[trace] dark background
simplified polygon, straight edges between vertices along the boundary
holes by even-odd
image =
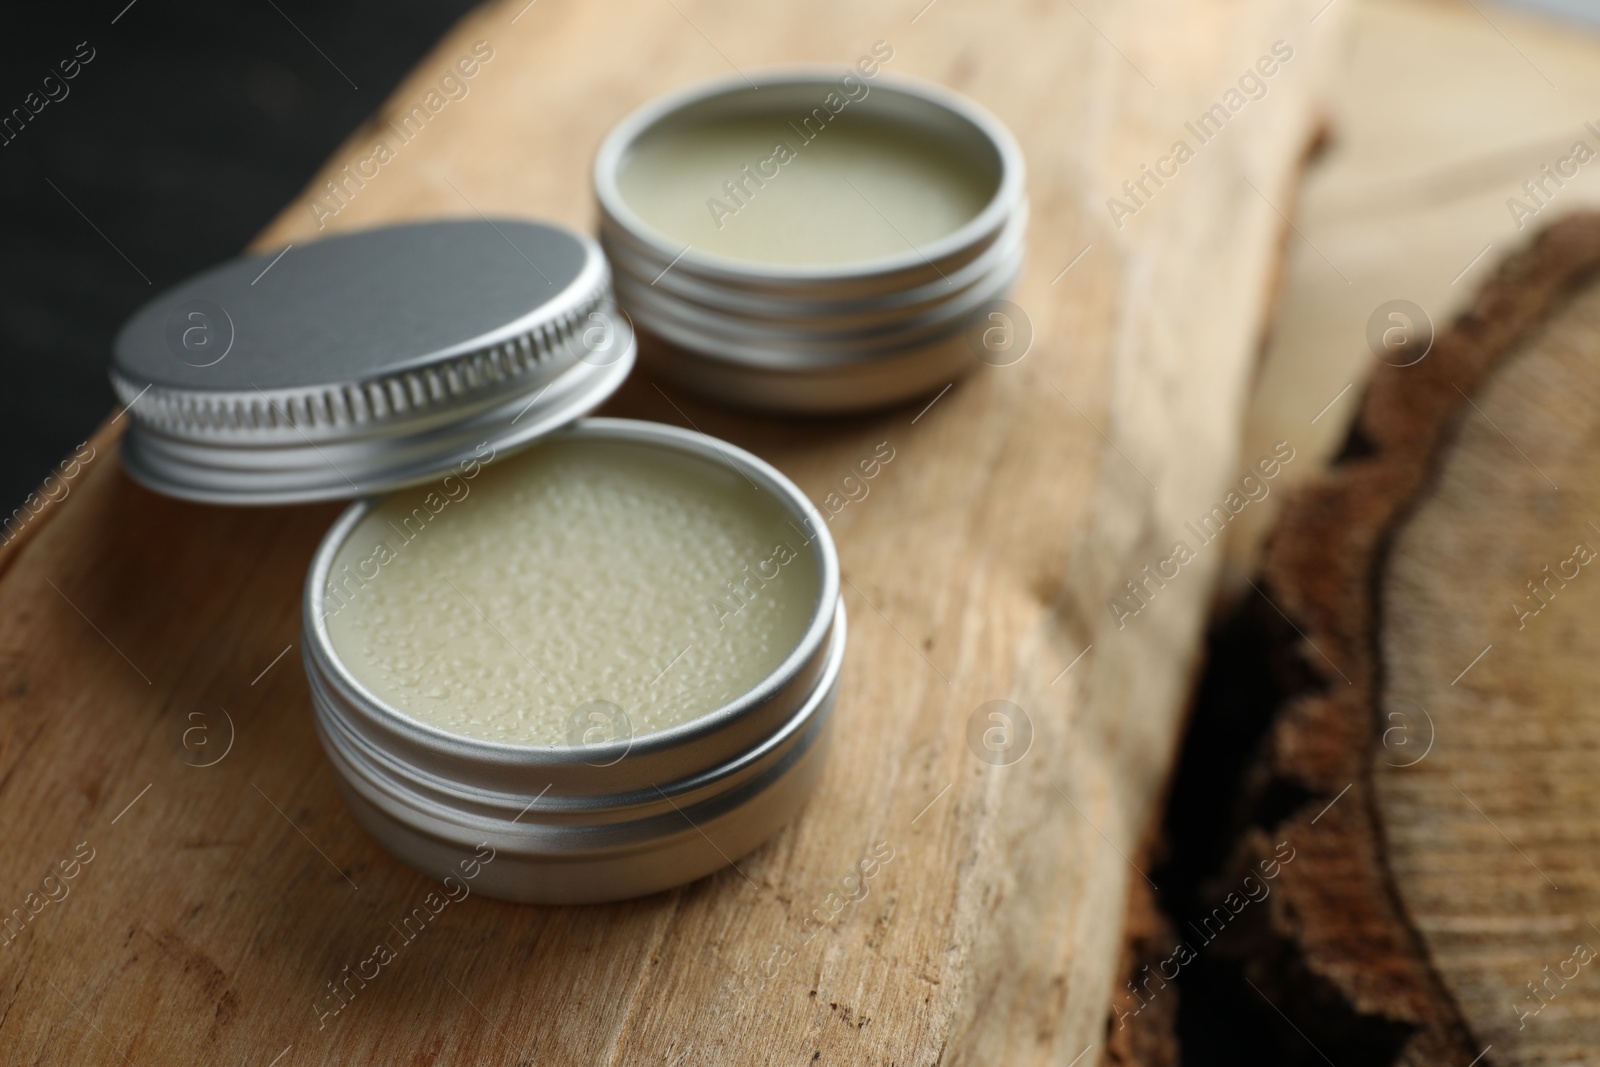
[[[350,131],[359,125],[473,2],[464,0],[252,0],[226,5],[179,0],[114,0],[90,5],[50,5],[9,11],[0,42],[0,117],[15,109],[86,42],[95,56],[9,143],[0,144],[0,202],[5,204],[0,241],[0,515],[7,514],[115,408],[105,373],[117,327],[140,304],[182,278],[237,253],[299,190]]]

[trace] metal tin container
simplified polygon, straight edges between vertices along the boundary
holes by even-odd
[[[654,373],[713,398],[739,405],[794,412],[839,412],[884,406],[940,387],[977,366],[984,354],[974,338],[987,311],[1010,292],[1022,268],[1027,210],[1022,155],[1013,137],[995,117],[957,93],[918,81],[878,74],[850,112],[936,136],[992,175],[993,191],[981,210],[951,234],[886,256],[839,264],[791,265],[734,258],[687,245],[651,225],[626,199],[618,179],[644,137],[672,137],[675,131],[727,117],[807,115],[840,83],[840,72],[808,67],[720,79],[658,98],[625,118],[600,145],[593,177],[601,212],[600,241],[615,270],[618,301],[639,331],[641,358]]]
[[[352,812],[390,851],[415,866],[443,876],[485,842],[495,855],[474,884],[490,895],[535,903],[583,903],[637,896],[684,883],[720,869],[756,847],[796,814],[820,772],[846,639],[835,549],[814,508],[793,483],[750,453],[674,427],[629,420],[589,418],[555,436],[649,444],[732,465],[808,530],[820,581],[804,637],[774,671],[740,699],[674,728],[580,745],[533,746],[481,740],[441,730],[398,711],[363,687],[341,661],[326,625],[324,594],[339,549],[374,503],[355,503],[332,527],[313,560],[305,588],[303,647],[319,732]]]
[[[353,815],[391,852],[418,868],[441,876],[470,861],[482,866],[474,888],[513,900],[569,903],[617,899],[660,890],[710,873],[756,847],[796,813],[820,773],[846,635],[837,559],[826,524],[802,493],[771,466],[730,444],[677,428],[617,419],[580,420],[618,387],[633,365],[637,345],[626,317],[615,315],[608,267],[595,241],[558,227],[508,219],[425,222],[354,233],[224,264],[172,288],[135,314],[117,338],[111,381],[129,416],[120,456],[127,473],[157,492],[209,503],[261,505],[360,497],[331,528],[312,561],[304,592],[303,654],[318,732]],[[502,454],[554,436],[628,442],[731,464],[805,530],[820,581],[801,641],[763,681],[734,701],[674,728],[592,744],[538,747],[484,741],[432,727],[384,703],[363,688],[337,656],[323,613],[328,570],[344,540],[387,491],[438,479],[482,459],[485,449]]]

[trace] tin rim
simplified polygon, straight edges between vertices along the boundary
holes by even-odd
[[[638,844],[637,827],[665,814],[714,802],[762,780],[782,776],[786,764],[803,757],[825,727],[836,693],[846,640],[846,625],[842,605],[836,605],[819,676],[790,715],[770,734],[728,760],[674,781],[657,782],[628,793],[574,796],[537,793],[537,804],[524,804],[532,788],[499,789],[425,772],[359,734],[339,712],[342,705],[324,689],[325,677],[312,675],[312,689],[319,712],[314,721],[330,758],[350,786],[371,803],[405,810],[411,818],[396,820],[439,840],[452,841],[452,831],[465,831],[466,836],[488,832],[513,835],[530,844],[546,843],[552,851],[573,852],[569,835],[588,833],[616,839],[619,830]]]
[[[737,283],[758,280],[825,283],[884,276],[919,269],[961,252],[1002,227],[1023,199],[1025,160],[1014,137],[1001,121],[976,102],[934,83],[903,75],[881,73],[873,78],[873,89],[907,97],[927,107],[940,108],[977,130],[997,153],[1000,177],[988,204],[957,230],[931,242],[888,256],[840,264],[786,266],[682,248],[632,210],[622,195],[616,179],[621,163],[637,139],[656,124],[687,107],[748,90],[753,81],[761,88],[833,84],[842,76],[840,69],[819,65],[774,67],[751,75],[723,76],[696,83],[654,99],[625,116],[606,137],[598,150],[593,170],[595,189],[603,214],[616,222],[629,238],[666,262],[672,261],[709,278]]]
[[[1023,266],[1021,233],[1026,215],[1018,215],[984,257],[968,266],[981,268],[935,298],[927,298],[927,290],[937,291],[937,282],[834,315],[803,305],[761,316],[760,310],[736,311],[712,305],[703,294],[658,293],[625,270],[618,269],[618,299],[631,305],[639,323],[650,334],[716,362],[806,373],[878,362],[908,350],[924,347],[965,329],[975,313],[1012,290]],[[722,296],[708,289],[706,295]]]
[[[581,904],[635,897],[681,885],[723,869],[759,847],[796,817],[818,782],[827,753],[845,641],[842,603],[819,684],[781,731],[734,764],[717,769],[669,795],[664,791],[633,805],[590,804],[584,809],[525,817],[533,804],[521,805],[521,797],[470,796],[465,803],[417,789],[415,776],[373,773],[369,753],[347,744],[340,727],[319,700],[315,722],[349,811],[391,854],[436,878],[454,871],[468,851],[479,857],[486,846],[501,857],[475,886],[488,896],[528,903]]]
[[[825,519],[792,481],[764,461],[736,446],[679,427],[628,419],[590,418],[548,436],[549,441],[578,438],[659,446],[729,465],[779,502],[813,534],[807,545],[818,562],[818,587],[807,628],[797,645],[766,677],[737,699],[681,724],[630,739],[583,746],[534,746],[469,737],[422,722],[389,705],[355,679],[333,645],[323,613],[326,581],[338,552],[356,525],[378,503],[375,497],[356,502],[334,523],[317,549],[307,575],[303,601],[304,657],[308,674],[333,688],[343,709],[358,713],[359,725],[372,731],[380,748],[396,744],[405,763],[414,763],[451,781],[460,770],[481,781],[460,783],[474,789],[505,787],[512,793],[533,774],[567,780],[537,811],[553,810],[574,797],[622,796],[645,784],[678,782],[730,762],[779,731],[814,690],[821,675],[840,602],[838,559]]]

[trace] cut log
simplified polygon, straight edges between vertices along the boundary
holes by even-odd
[[[19,1062],[722,1064],[1092,1064],[1101,1056],[1133,852],[1163,793],[1221,549],[1201,552],[1131,619],[1107,607],[1237,480],[1236,436],[1281,231],[1340,7],[1311,25],[1299,0],[875,6],[837,0],[748,10],[707,1],[616,5],[514,0],[483,7],[449,36],[259,240],[263,249],[408,217],[513,213],[593,227],[588,161],[608,127],[652,95],[729,69],[808,60],[848,65],[882,39],[895,50],[889,71],[925,76],[973,95],[1013,127],[1029,160],[1031,266],[1015,299],[1032,326],[1032,351],[913,406],[846,420],[776,421],[704,406],[636,378],[606,412],[694,426],[762,454],[832,512],[852,623],[829,767],[803,816],[738,868],[645,900],[594,908],[527,908],[475,898],[448,906],[415,938],[398,929],[435,887],[382,851],[346,813],[316,739],[295,644],[305,566],[337,507],[244,510],[192,506],[145,493],[116,469],[112,420],[63,499],[44,508],[0,554],[0,818],[9,829],[0,865],[0,908],[23,917],[0,950],[0,1061]],[[1106,201],[1171,152],[1187,127],[1275,52],[1270,94],[1250,101],[1125,218]],[[1025,708],[1032,748],[1007,767],[980,760],[966,741],[973,714],[997,698]],[[895,458],[848,504],[837,482],[883,442]],[[884,857],[865,897],[839,905],[841,881],[866,853]],[[470,81],[450,72],[475,55]]]
[[[1600,708],[1594,699],[1600,668],[1600,566],[1600,453],[1600,218],[1590,218],[1548,241],[1541,253],[1560,259],[1576,289],[1517,345],[1474,393],[1424,493],[1396,538],[1380,593],[1380,745],[1373,767],[1378,825],[1399,897],[1436,970],[1472,1032],[1499,1063],[1573,1063],[1600,1057],[1600,976],[1584,971],[1600,954],[1600,773]]]
[[[1292,850],[1253,921],[1217,945],[1234,990],[1235,1025],[1265,1020],[1262,1032],[1279,1031],[1277,1062],[1516,1064],[1590,1062],[1600,1046],[1600,929],[1600,885],[1593,856],[1600,839],[1600,799],[1592,767],[1600,726],[1591,697],[1600,638],[1591,624],[1600,596],[1590,565],[1600,557],[1600,215],[1581,214],[1558,224],[1509,261],[1419,363],[1378,368],[1338,464],[1288,506],[1270,542],[1258,594],[1230,625],[1258,638],[1223,661],[1226,671],[1278,679],[1276,695],[1232,703],[1233,721],[1247,720],[1252,704],[1276,703],[1260,760],[1246,782],[1247,829],[1198,912],[1214,906],[1282,841]]]

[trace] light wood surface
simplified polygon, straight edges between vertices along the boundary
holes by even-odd
[[[650,96],[695,78],[785,61],[850,63],[882,39],[895,49],[888,70],[940,80],[986,104],[1016,131],[1030,165],[1031,265],[1016,297],[1036,336],[1023,362],[980,372],[933,402],[850,420],[783,423],[710,408],[635,379],[607,412],[695,426],[763,454],[820,502],[860,457],[887,441],[896,458],[835,520],[852,626],[830,766],[802,818],[733,870],[649,899],[601,908],[538,909],[469,897],[403,944],[394,927],[433,887],[379,849],[346,814],[314,735],[296,642],[303,571],[336,506],[243,510],[182,505],[139,489],[117,470],[110,424],[64,499],[48,506],[0,556],[0,821],[0,908],[29,907],[82,842],[93,853],[0,951],[0,1061],[25,1063],[1062,1064],[1099,1059],[1134,849],[1162,794],[1221,549],[1202,549],[1136,618],[1117,621],[1107,604],[1257,460],[1236,449],[1246,387],[1293,186],[1342,10],[1318,18],[1291,0],[897,6],[831,2],[756,9],[687,0],[619,6],[520,0],[485,7],[450,34],[258,242],[262,249],[406,217],[509,213],[593,226],[588,161],[608,126]],[[1105,200],[1157,158],[1280,39],[1295,58],[1119,230]],[[447,103],[330,217],[310,202],[482,40],[492,48],[463,98]],[[967,748],[968,717],[995,698],[1016,702],[1032,721],[1031,751],[1010,767],[984,765]],[[841,907],[809,942],[797,931],[873,848],[894,850],[861,900]],[[318,1003],[387,938],[397,957],[319,1024]]]
[[[1476,0],[1337,0],[1347,11],[1347,38],[1330,104],[1332,138],[1326,154],[1308,170],[1295,213],[1296,231],[1286,245],[1284,286],[1250,402],[1242,451],[1253,456],[1279,440],[1291,440],[1303,457],[1284,472],[1283,488],[1303,483],[1338,449],[1376,362],[1364,336],[1369,318],[1384,302],[1402,298],[1418,304],[1442,333],[1494,267],[1557,216],[1600,204],[1600,163],[1585,165],[1550,196],[1538,215],[1515,220],[1506,203],[1513,196],[1532,204],[1521,185],[1564,156],[1578,138],[1600,151],[1600,138],[1584,124],[1600,124],[1600,34]],[[1261,544],[1288,493],[1282,493],[1240,514],[1229,544],[1228,589],[1250,593],[1243,581],[1257,566]]]
[[[1327,1056],[1332,1062],[1538,1064],[1588,1062],[1600,1036],[1600,999],[1587,975],[1600,935],[1588,927],[1599,894],[1592,852],[1599,833],[1590,766],[1596,736],[1588,699],[1593,663],[1587,571],[1600,545],[1594,515],[1600,391],[1600,213],[1570,217],[1541,235],[1533,247],[1501,263],[1455,326],[1414,365],[1381,367],[1360,407],[1349,453],[1293,500],[1269,542],[1254,610],[1263,647],[1233,668],[1284,678],[1267,738],[1238,805],[1249,827],[1238,846],[1251,859],[1268,839],[1292,842],[1298,856],[1283,870],[1243,977],[1291,1024],[1295,1063]]]
[[[1299,452],[1268,499],[1250,505],[1230,527],[1224,596],[1281,642],[1270,654],[1231,666],[1264,679],[1285,656],[1317,680],[1282,703],[1272,745],[1241,791],[1269,836],[1306,849],[1277,895],[1271,928],[1239,950],[1238,1016],[1220,1026],[1280,1025],[1284,1062],[1480,1063],[1590,1063],[1600,1042],[1592,962],[1571,979],[1578,942],[1600,950],[1593,882],[1594,826],[1585,689],[1593,657],[1581,635],[1592,616],[1580,578],[1521,632],[1511,596],[1573,554],[1567,531],[1591,519],[1593,428],[1582,409],[1596,333],[1572,319],[1564,329],[1585,341],[1519,357],[1473,398],[1506,434],[1502,438],[1453,388],[1473,391],[1476,363],[1443,373],[1424,403],[1418,372],[1381,365],[1365,338],[1368,319],[1383,302],[1404,298],[1422,306],[1439,336],[1477,299],[1482,283],[1553,220],[1600,204],[1600,169],[1593,161],[1544,191],[1548,204],[1519,228],[1507,201],[1533,203],[1523,186],[1582,142],[1600,151],[1600,36],[1495,5],[1465,0],[1358,0],[1346,5],[1348,41],[1330,103],[1332,139],[1303,182],[1278,302],[1245,423],[1244,455],[1288,439]],[[1410,436],[1395,436],[1391,449],[1419,462],[1404,476],[1423,479],[1434,416],[1458,409],[1462,440],[1441,462],[1439,488],[1423,499],[1376,500],[1397,490],[1393,478],[1358,475],[1359,461],[1327,475],[1374,376],[1400,376],[1380,410],[1411,404]],[[1415,507],[1386,574],[1366,556],[1385,547],[1371,509]],[[1295,541],[1263,579],[1261,549],[1287,503],[1309,488],[1311,496],[1277,537]],[[1386,621],[1380,665],[1364,596],[1379,580]],[[1556,494],[1505,440],[1515,441],[1563,489]],[[1158,1041],[1130,1063],[1170,1064]],[[1175,936],[1130,968],[1165,956]],[[1492,642],[1493,648],[1454,685],[1457,675]],[[1262,843],[1245,837],[1240,849],[1256,857]],[[1285,816],[1285,798],[1311,794]],[[1236,724],[1249,708],[1218,711]],[[1268,604],[1246,581],[1249,577],[1274,597]]]
[[[1525,986],[1570,965],[1578,941],[1600,949],[1592,900],[1592,800],[1581,765],[1591,740],[1583,719],[1589,656],[1580,621],[1541,634],[1519,632],[1508,592],[1572,555],[1572,544],[1553,554],[1588,497],[1582,453],[1594,430],[1567,405],[1588,395],[1569,347],[1561,386],[1531,363],[1473,393],[1478,363],[1422,375],[1381,365],[1364,337],[1369,316],[1387,300],[1419,303],[1441,336],[1502,264],[1556,218],[1600,204],[1600,169],[1586,164],[1520,229],[1507,202],[1580,140],[1600,149],[1600,36],[1490,4],[1456,0],[1344,0],[1348,40],[1330,103],[1332,141],[1305,178],[1286,251],[1284,282],[1246,416],[1243,455],[1288,439],[1299,453],[1267,500],[1251,504],[1231,526],[1223,591],[1280,642],[1270,655],[1234,667],[1266,677],[1285,655],[1315,680],[1281,704],[1267,752],[1240,791],[1260,827],[1239,842],[1247,859],[1285,838],[1303,850],[1275,893],[1271,922],[1239,961],[1235,1026],[1272,1025],[1285,1062],[1572,1063],[1592,1061],[1598,1040],[1592,964],[1537,997]],[[1391,416],[1409,403],[1411,432],[1387,443],[1412,459],[1405,486],[1362,469],[1360,460],[1327,473],[1373,380],[1386,374],[1403,377],[1377,404]],[[1440,497],[1413,500],[1441,414],[1460,408],[1461,450],[1442,460]],[[1572,468],[1556,495],[1452,388],[1458,383],[1543,468],[1536,445]],[[1370,556],[1386,547],[1373,508],[1402,509],[1420,507],[1404,530],[1387,576]],[[1286,504],[1309,489],[1271,555],[1263,578],[1261,549]],[[1538,621],[1588,618],[1576,583]],[[1387,611],[1380,665],[1371,662],[1375,604]],[[1169,1064],[1159,1044],[1129,1062]],[[1495,646],[1454,687],[1450,683],[1492,641]],[[1425,401],[1417,380],[1441,372]],[[1274,598],[1270,605],[1244,580],[1250,577]],[[1562,888],[1546,883],[1518,847]],[[1526,425],[1511,431],[1499,411]]]

